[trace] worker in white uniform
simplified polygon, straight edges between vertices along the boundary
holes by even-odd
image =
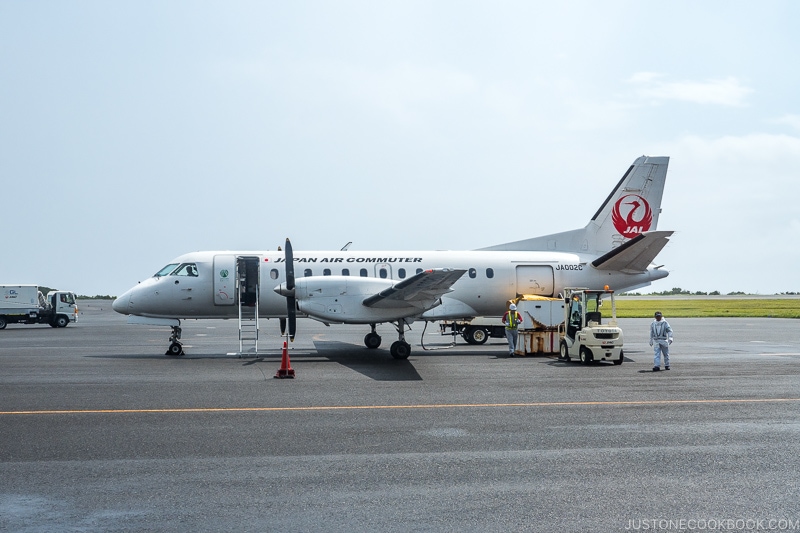
[[[650,329],[650,338],[649,342],[650,346],[654,347],[654,365],[652,371],[660,371],[661,356],[663,352],[664,359],[664,370],[670,370],[669,347],[673,341],[673,330],[660,311],[656,311],[654,316],[654,320],[651,324]]]

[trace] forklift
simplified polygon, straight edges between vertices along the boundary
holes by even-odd
[[[616,365],[621,365],[624,359],[623,348],[623,333],[617,322],[614,292],[606,287],[602,290],[592,290],[585,288],[564,288],[565,312],[564,322],[559,326],[560,345],[559,359],[568,362],[575,358],[579,358],[580,362],[587,365],[594,361],[609,360]],[[604,325],[600,309],[606,296],[611,300],[611,316]]]

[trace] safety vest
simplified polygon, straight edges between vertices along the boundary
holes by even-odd
[[[507,313],[506,329],[516,329],[521,318],[517,311],[513,311],[509,310]]]

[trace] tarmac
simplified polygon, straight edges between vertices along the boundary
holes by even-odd
[[[259,354],[239,357],[236,321],[185,321],[183,329],[184,357],[166,357],[169,328],[130,325],[104,301],[82,301],[79,321],[63,329],[12,324],[0,332],[0,531],[326,531],[713,531],[800,530],[800,321],[781,319],[668,319],[675,331],[671,371],[652,372],[652,350],[647,343],[649,319],[623,319],[626,358],[622,365],[563,363],[555,355],[508,358],[504,339],[491,339],[486,345],[445,347],[451,339],[429,329],[421,346],[422,322],[405,335],[413,349],[409,360],[394,360],[387,349],[397,335],[391,325],[378,326],[384,344],[376,351],[363,347],[367,326],[330,326],[303,318],[289,352],[295,379],[273,379],[280,366],[282,341],[276,320],[262,322]]]

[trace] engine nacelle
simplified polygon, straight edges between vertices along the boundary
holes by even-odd
[[[332,323],[375,323],[396,320],[418,314],[421,310],[418,306],[408,305],[389,308],[367,307],[362,304],[365,299],[393,286],[398,282],[387,279],[344,276],[313,276],[296,279],[294,292],[299,311],[320,321]]]

